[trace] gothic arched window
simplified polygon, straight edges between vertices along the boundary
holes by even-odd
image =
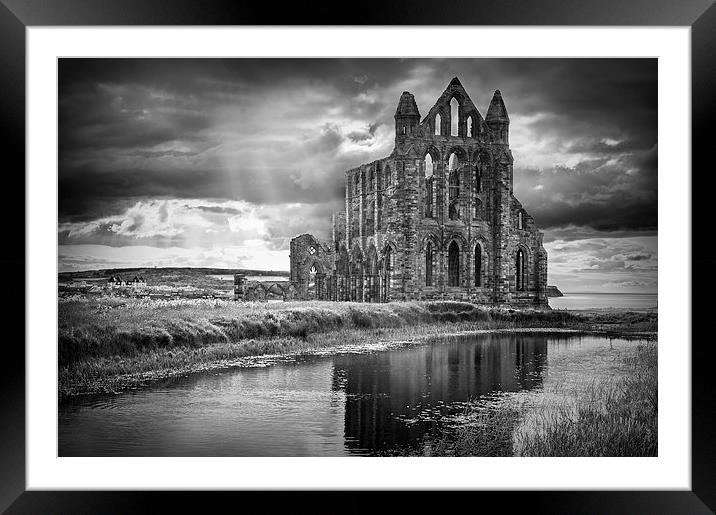
[[[387,301],[389,298],[389,292],[393,287],[394,256],[391,246],[387,246],[384,253],[384,261],[383,265],[384,283],[385,286],[383,290],[383,301]]]
[[[439,113],[435,115],[434,124],[434,134],[437,135],[441,135],[441,117]]]
[[[310,294],[315,294],[316,279],[316,275],[318,271],[316,267],[315,265],[316,264],[312,265],[309,271],[308,278],[308,289]]]
[[[474,282],[475,286],[482,286],[482,253],[481,248],[479,244],[475,245],[474,258],[474,268],[475,272],[474,277]]]
[[[428,153],[425,157],[424,161],[425,165],[425,176],[426,178],[431,176],[434,174],[434,170],[432,157],[430,153]]]
[[[455,287],[459,286],[460,282],[459,272],[460,266],[460,252],[458,244],[453,240],[448,249],[448,286]]]
[[[481,193],[482,189],[482,168],[480,163],[478,162],[475,166],[475,193]]]
[[[459,104],[457,99],[453,98],[450,103],[451,124],[450,131],[451,136],[459,136]]]
[[[524,251],[520,248],[517,252],[516,257],[516,261],[515,265],[516,269],[516,287],[517,291],[524,291],[526,288],[526,264],[525,255]]]
[[[425,217],[433,217],[433,207],[434,185],[434,169],[432,157],[429,153],[425,157],[425,175],[426,179],[425,184],[426,189],[425,196]]]
[[[426,286],[432,286],[433,257],[432,246],[431,242],[428,242],[426,246],[425,257],[425,282]]]
[[[454,220],[459,218],[459,211],[458,202],[460,186],[459,165],[459,160],[456,154],[452,153],[449,159],[449,182],[448,186],[449,218]]]

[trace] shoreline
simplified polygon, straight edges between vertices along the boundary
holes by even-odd
[[[514,329],[490,329],[468,330],[445,333],[438,335],[428,335],[390,340],[380,340],[374,343],[355,343],[350,341],[336,346],[327,347],[317,346],[298,351],[279,354],[255,354],[233,359],[202,362],[179,368],[172,368],[114,376],[110,382],[97,382],[86,390],[60,393],[59,400],[62,403],[85,397],[100,395],[117,395],[127,391],[151,386],[156,383],[211,371],[226,370],[237,368],[262,367],[293,360],[300,356],[333,356],[341,354],[358,353],[373,351],[384,351],[424,344],[428,340],[490,334],[537,334],[606,335],[597,331],[559,328],[518,328]],[[648,339],[656,333],[626,333],[631,336]]]
[[[481,329],[456,329],[441,325],[417,326],[393,335],[387,334],[380,330],[358,330],[319,334],[316,339],[298,348],[278,353],[257,353],[234,357],[214,359],[199,359],[189,363],[121,374],[102,376],[79,385],[64,383],[61,377],[58,392],[58,402],[62,404],[98,395],[116,395],[130,391],[153,386],[162,381],[168,381],[206,372],[249,367],[262,367],[293,360],[301,356],[331,356],[349,353],[361,353],[375,351],[384,351],[417,345],[423,345],[432,340],[491,334],[543,334],[590,335],[624,339],[641,339],[655,342],[658,334],[654,331],[607,331],[598,329],[534,327]],[[238,342],[228,345],[239,348],[244,342]]]
[[[607,337],[656,339],[657,314],[631,311],[589,312],[494,308],[458,302],[411,302],[378,304],[307,302],[274,305],[208,301],[196,302],[164,302],[130,301],[108,298],[101,301],[65,301],[59,303],[58,402],[63,403],[80,397],[98,394],[112,394],[145,387],[160,381],[208,371],[243,366],[264,366],[271,361],[290,359],[306,354],[331,354],[382,347],[419,344],[427,339],[502,332],[595,334]]]

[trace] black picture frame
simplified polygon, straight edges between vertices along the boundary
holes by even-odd
[[[9,513],[126,513],[182,510],[196,506],[206,508],[221,500],[238,507],[257,502],[264,506],[275,502],[276,492],[119,492],[25,491],[25,350],[19,342],[24,341],[25,299],[25,277],[31,273],[25,262],[25,224],[19,224],[19,213],[25,213],[25,29],[32,26],[141,25],[493,25],[539,25],[690,26],[692,49],[692,168],[698,172],[692,175],[692,270],[714,270],[716,255],[707,248],[712,215],[708,196],[713,182],[711,151],[716,98],[716,7],[711,0],[497,0],[466,2],[395,1],[385,5],[355,5],[344,13],[333,3],[312,2],[309,10],[300,2],[285,6],[217,0],[0,0],[0,103],[2,115],[3,178],[7,200],[3,200],[6,242],[0,251],[5,289],[13,293],[4,312],[7,327],[15,330],[6,336],[2,372],[0,376],[0,404],[2,411],[0,430],[0,510]],[[713,513],[716,508],[716,445],[711,431],[716,410],[709,378],[714,363],[712,346],[703,329],[709,314],[708,288],[692,288],[692,313],[692,470],[692,491],[585,491],[473,492],[451,493],[450,504],[492,501],[498,506],[521,507],[537,513]],[[357,500],[335,499],[339,492],[293,492],[295,506],[340,507],[341,511],[365,510],[373,492],[340,492]],[[414,492],[400,505],[404,510],[424,505],[427,492]],[[670,171],[684,174],[689,181],[689,171]],[[664,342],[687,345],[691,342]]]

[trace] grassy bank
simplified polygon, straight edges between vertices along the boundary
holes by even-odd
[[[556,391],[542,393],[541,398],[548,400],[537,406],[508,402],[503,405],[486,409],[468,409],[466,416],[472,416],[473,422],[419,449],[404,451],[403,455],[461,456],[656,456],[658,448],[657,434],[658,420],[657,343],[638,344],[635,353],[621,358],[626,371],[623,376],[616,378],[604,378],[591,382],[583,387],[553,395],[560,387],[551,387]]]
[[[534,411],[531,415],[531,422],[523,427],[516,436],[518,443],[516,454],[523,456],[656,456],[658,448],[657,434],[658,412],[658,373],[657,344],[638,345],[636,355],[624,358],[630,372],[623,379],[604,378],[593,382],[572,401],[565,401],[549,409]]]
[[[240,358],[269,354],[289,354],[353,343],[358,344],[379,340],[410,339],[461,331],[532,328],[574,329],[588,331],[656,331],[656,315],[652,313],[594,314],[562,311],[520,310],[482,307],[460,302],[415,302],[380,304],[313,302],[295,302],[258,304],[213,300],[163,300],[103,298],[65,300],[59,302],[59,327],[58,356],[60,398],[82,393],[112,391],[157,379],[217,366],[225,366]]]

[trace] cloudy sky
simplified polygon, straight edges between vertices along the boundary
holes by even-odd
[[[331,213],[343,206],[343,170],[390,154],[394,136],[393,116],[401,91],[412,91],[423,116],[454,76],[458,76],[484,117],[493,91],[500,88],[510,116],[515,193],[543,231],[549,256],[549,282],[567,291],[656,292],[657,281],[657,61],[650,59],[61,59],[59,70],[59,265],[60,271],[129,266],[198,266],[287,270],[289,238],[305,232],[328,238]]]

